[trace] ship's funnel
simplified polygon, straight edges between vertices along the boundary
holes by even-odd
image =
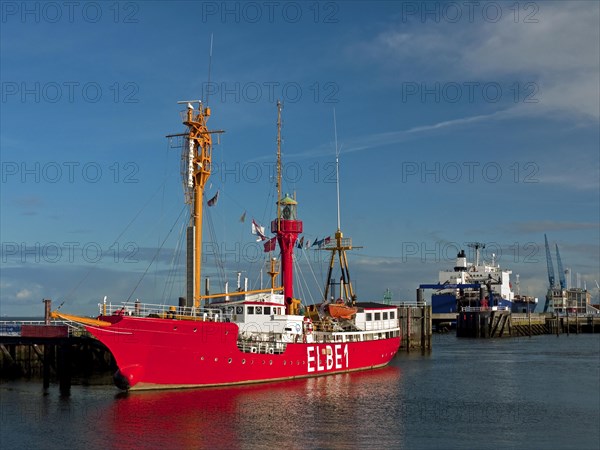
[[[457,256],[456,263],[456,264],[453,270],[457,272],[466,271],[467,267],[467,263],[465,251],[461,249]]]

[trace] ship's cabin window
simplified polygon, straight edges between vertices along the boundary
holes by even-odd
[[[264,309],[264,314],[266,315],[270,315],[271,313],[271,307],[265,306]]]
[[[395,312],[393,311],[392,310],[389,314],[390,319],[394,319],[395,317]]]
[[[256,307],[255,308],[255,313],[258,315],[262,314],[262,307],[258,306]]]
[[[383,312],[383,320],[388,320],[388,312]]]
[[[372,321],[372,314],[370,313],[366,313],[366,321]]]
[[[381,320],[381,314],[380,312],[376,312],[375,314],[374,312],[374,320]]]
[[[254,307],[252,306],[248,306],[247,309],[248,314],[254,314]]]
[[[236,309],[236,314],[243,314],[243,307],[241,306],[237,306]]]

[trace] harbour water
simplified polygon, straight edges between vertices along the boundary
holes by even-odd
[[[4,382],[0,387],[1,419],[0,448],[84,448],[89,450],[99,448],[229,448],[333,448],[392,448],[501,449],[505,448],[600,449],[600,334],[501,339],[458,339],[452,335],[435,335],[431,354],[399,353],[388,367],[372,371],[270,384],[230,388],[151,392],[121,393],[112,385],[73,386],[69,397],[61,397],[55,384],[44,395],[41,382]]]

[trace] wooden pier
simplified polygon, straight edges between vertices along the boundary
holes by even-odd
[[[412,350],[420,349],[423,351],[431,351],[432,321],[431,306],[423,304],[403,304],[398,307],[398,316],[402,335],[401,348],[409,352]]]
[[[21,328],[26,327],[24,335],[0,335],[0,378],[5,379],[41,379],[43,383],[43,389],[48,389],[52,381],[58,383],[61,394],[68,396],[73,379],[82,384],[90,384],[93,380],[103,376],[109,378],[116,371],[116,366],[113,356],[103,344],[83,332],[78,334],[69,333],[64,325],[39,325],[22,325]]]

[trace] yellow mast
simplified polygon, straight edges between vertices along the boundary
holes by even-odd
[[[188,102],[187,116],[183,122],[188,128],[187,136],[188,152],[186,157],[187,165],[187,177],[186,184],[188,193],[186,201],[192,204],[190,223],[194,230],[193,241],[193,299],[194,307],[200,307],[201,295],[201,272],[202,250],[202,228],[203,198],[204,188],[211,174],[212,146],[212,133],[220,133],[224,131],[209,131],[206,124],[210,114],[210,108],[203,106],[201,101]],[[198,103],[198,110],[194,109],[192,103]]]

